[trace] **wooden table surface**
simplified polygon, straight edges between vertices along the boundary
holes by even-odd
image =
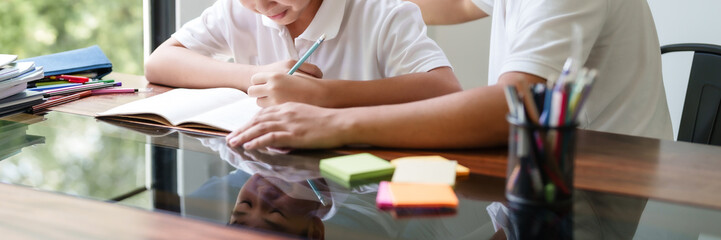
[[[638,137],[585,130],[578,130],[575,176],[575,186],[580,189],[621,194],[712,208],[721,209],[721,147]],[[7,216],[0,219],[0,228],[22,228],[27,226],[13,223],[13,218],[30,218],[36,212],[44,228],[54,229],[58,235],[47,235],[52,238],[70,236],[77,227],[64,221],[51,221],[50,218],[65,219],[68,213],[83,215],[73,217],[81,218],[80,223],[92,226],[99,225],[96,232],[87,233],[86,238],[102,238],[104,232],[112,233],[122,231],[132,238],[187,236],[197,236],[201,238],[222,238],[236,234],[242,238],[268,237],[180,218],[163,214],[157,214],[104,203],[41,192],[0,184],[0,202],[4,203],[0,210],[0,215]],[[349,148],[332,150],[344,154],[369,152],[388,160],[399,157],[415,155],[440,155],[469,167],[473,173],[501,178],[505,177],[507,152],[505,148],[462,150],[420,150],[410,149]],[[150,88],[154,90],[148,93],[94,96],[53,108],[52,110],[91,116],[116,106],[164,92],[171,88],[148,84],[143,77],[116,73],[108,76],[123,82],[125,87]],[[156,233],[157,229],[174,229],[160,234]],[[97,219],[107,219],[107,223],[98,222]],[[4,207],[9,201],[13,207]],[[22,237],[23,231],[19,230],[17,234]]]
[[[574,186],[579,189],[613,193],[713,208],[721,210],[721,147],[706,145],[638,137],[585,130],[578,130]],[[470,168],[473,173],[504,178],[506,177],[507,152],[506,148],[495,148],[492,149],[458,150],[452,151],[389,149],[345,149],[337,151],[344,153],[353,153],[368,152],[385,159],[392,159],[405,156],[420,155],[440,155],[449,159],[456,160],[461,164]]]

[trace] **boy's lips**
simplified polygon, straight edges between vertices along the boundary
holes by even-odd
[[[274,20],[278,20],[283,18],[287,12],[287,10],[284,11],[279,14],[278,14],[271,16],[267,16],[271,19]]]

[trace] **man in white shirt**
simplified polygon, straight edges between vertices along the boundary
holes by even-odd
[[[410,0],[421,5],[425,20],[430,24],[444,24],[462,22],[488,14],[493,17],[491,39],[489,75],[489,85],[496,84],[503,74],[514,72],[526,73],[546,79],[553,76],[559,76],[564,62],[571,55],[572,25],[577,25],[582,32],[582,57],[587,67],[597,69],[600,73],[580,122],[582,128],[625,134],[668,139],[672,138],[670,119],[661,74],[660,48],[654,22],[646,1],[605,0],[601,1],[561,1],[475,0],[457,1],[459,8],[476,13],[467,19],[442,18],[440,14],[450,9],[436,6],[437,1]]]
[[[585,67],[599,69],[599,75],[581,117],[580,127],[601,131],[668,139],[672,138],[672,131],[662,82],[659,45],[651,13],[645,0],[459,0],[450,1],[412,0],[421,6],[426,22],[433,24],[463,22],[491,15],[493,19],[489,81],[492,85],[436,98],[405,104],[331,110],[290,103],[262,111],[253,122],[229,135],[228,140],[233,147],[243,144],[245,148],[256,148],[264,146],[310,148],[332,147],[357,143],[391,147],[434,148],[463,148],[506,144],[508,134],[508,125],[504,118],[508,110],[504,99],[503,86],[527,83],[545,83],[550,76],[559,74],[564,60],[571,55],[571,34],[574,24],[579,24],[582,36],[581,61]]]

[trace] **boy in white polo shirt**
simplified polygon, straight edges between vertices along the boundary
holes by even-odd
[[[426,28],[418,8],[414,4],[397,0],[386,1],[377,0],[219,0],[199,17],[186,24],[152,54],[146,64],[146,77],[152,83],[191,88],[232,87],[240,89],[259,99],[258,104],[264,107],[292,101],[327,107],[342,107],[387,104],[414,101],[459,91],[460,87],[445,56],[435,42],[426,36]],[[281,78],[311,46],[324,33],[325,40],[300,68],[291,80]],[[219,61],[210,57],[232,58],[234,62]],[[375,80],[371,81],[349,81],[345,80]]]

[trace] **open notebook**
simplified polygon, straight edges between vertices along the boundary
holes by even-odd
[[[206,130],[228,132],[238,129],[246,123],[261,109],[256,103],[256,99],[248,96],[240,90],[229,88],[213,88],[209,89],[175,89],[159,95],[125,104],[98,114],[97,118],[109,118],[117,120],[130,120],[137,123],[152,123],[161,124],[178,128],[193,130]]]

